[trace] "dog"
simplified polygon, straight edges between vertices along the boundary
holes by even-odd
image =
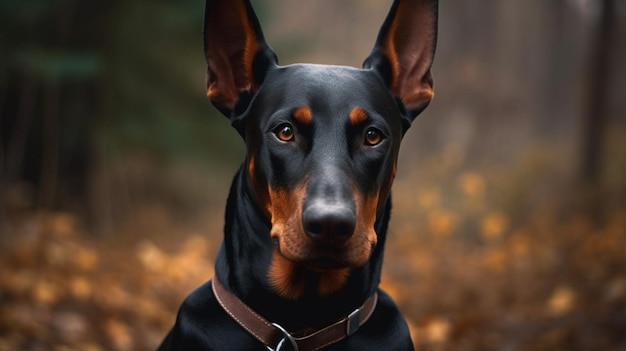
[[[395,176],[400,142],[417,115],[427,107],[433,96],[432,64],[436,47],[438,8],[437,0],[395,0],[380,30],[373,49],[360,69],[341,66],[302,64],[280,66],[275,54],[265,40],[258,20],[249,0],[207,0],[205,9],[204,46],[207,68],[207,97],[229,120],[246,143],[246,158],[233,180],[225,211],[224,239],[216,258],[215,277],[187,297],[180,309],[174,326],[161,345],[159,350],[412,350],[413,346],[407,324],[393,300],[379,288],[384,246],[391,208],[391,188]]]

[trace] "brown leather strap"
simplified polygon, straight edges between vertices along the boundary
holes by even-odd
[[[212,289],[220,305],[236,322],[258,340],[273,350],[277,350],[282,345],[291,344],[293,349],[300,351],[315,351],[339,341],[357,331],[369,318],[375,309],[377,301],[377,292],[370,296],[363,305],[356,309],[348,316],[326,327],[317,330],[298,333],[290,333],[279,325],[271,323],[259,315],[223,286],[215,277],[212,281]]]

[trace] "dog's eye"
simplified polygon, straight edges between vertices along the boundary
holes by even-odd
[[[364,143],[369,146],[374,146],[379,144],[383,139],[383,135],[382,134],[379,130],[374,128],[371,128],[366,131]]]
[[[274,133],[279,140],[286,142],[294,140],[294,131],[292,126],[286,123],[282,124],[275,129]]]

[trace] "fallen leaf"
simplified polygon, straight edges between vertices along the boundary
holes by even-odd
[[[457,185],[461,190],[464,195],[474,198],[483,196],[485,192],[486,182],[483,176],[478,173],[474,172],[468,172],[460,175],[457,180]]]
[[[51,323],[53,328],[59,337],[68,342],[75,342],[85,338],[88,330],[88,324],[86,319],[79,313],[71,311],[62,311],[53,313]]]
[[[80,277],[75,277],[70,280],[70,292],[73,297],[82,300],[87,298],[91,295],[93,290],[90,282],[86,278]]]
[[[428,323],[425,327],[425,335],[428,341],[432,343],[443,343],[447,341],[449,337],[451,329],[451,325],[446,319],[442,318],[435,318]]]
[[[562,315],[570,311],[574,304],[575,298],[575,294],[570,288],[566,287],[558,287],[553,293],[549,299],[547,304],[549,313],[553,315],[558,316]]]
[[[428,220],[429,228],[431,233],[440,236],[449,236],[453,232],[456,227],[457,219],[456,215],[450,211],[444,210],[438,210],[431,212],[428,216]]]
[[[59,296],[59,292],[57,287],[51,283],[44,280],[40,280],[33,286],[32,295],[33,300],[38,304],[47,305],[52,305],[58,300]]]
[[[134,346],[134,342],[132,334],[130,328],[124,323],[117,320],[111,319],[106,322],[105,329],[106,327],[106,332],[115,350],[120,351],[125,351],[132,350]]]
[[[502,213],[498,212],[494,212],[487,215],[482,219],[481,224],[481,237],[486,241],[493,241],[501,238],[508,226],[508,220],[506,216]]]
[[[137,256],[144,267],[150,270],[155,271],[160,271],[164,269],[167,264],[168,259],[167,255],[160,250],[154,242],[147,240],[143,240],[145,241],[140,242],[137,248]]]

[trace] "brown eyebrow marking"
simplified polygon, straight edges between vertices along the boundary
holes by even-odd
[[[304,125],[307,125],[311,123],[313,117],[310,108],[306,106],[305,106],[297,108],[292,114],[296,121]]]
[[[349,120],[352,126],[355,126],[360,124],[366,121],[369,117],[366,111],[358,107],[355,107],[351,112],[349,116]]]

